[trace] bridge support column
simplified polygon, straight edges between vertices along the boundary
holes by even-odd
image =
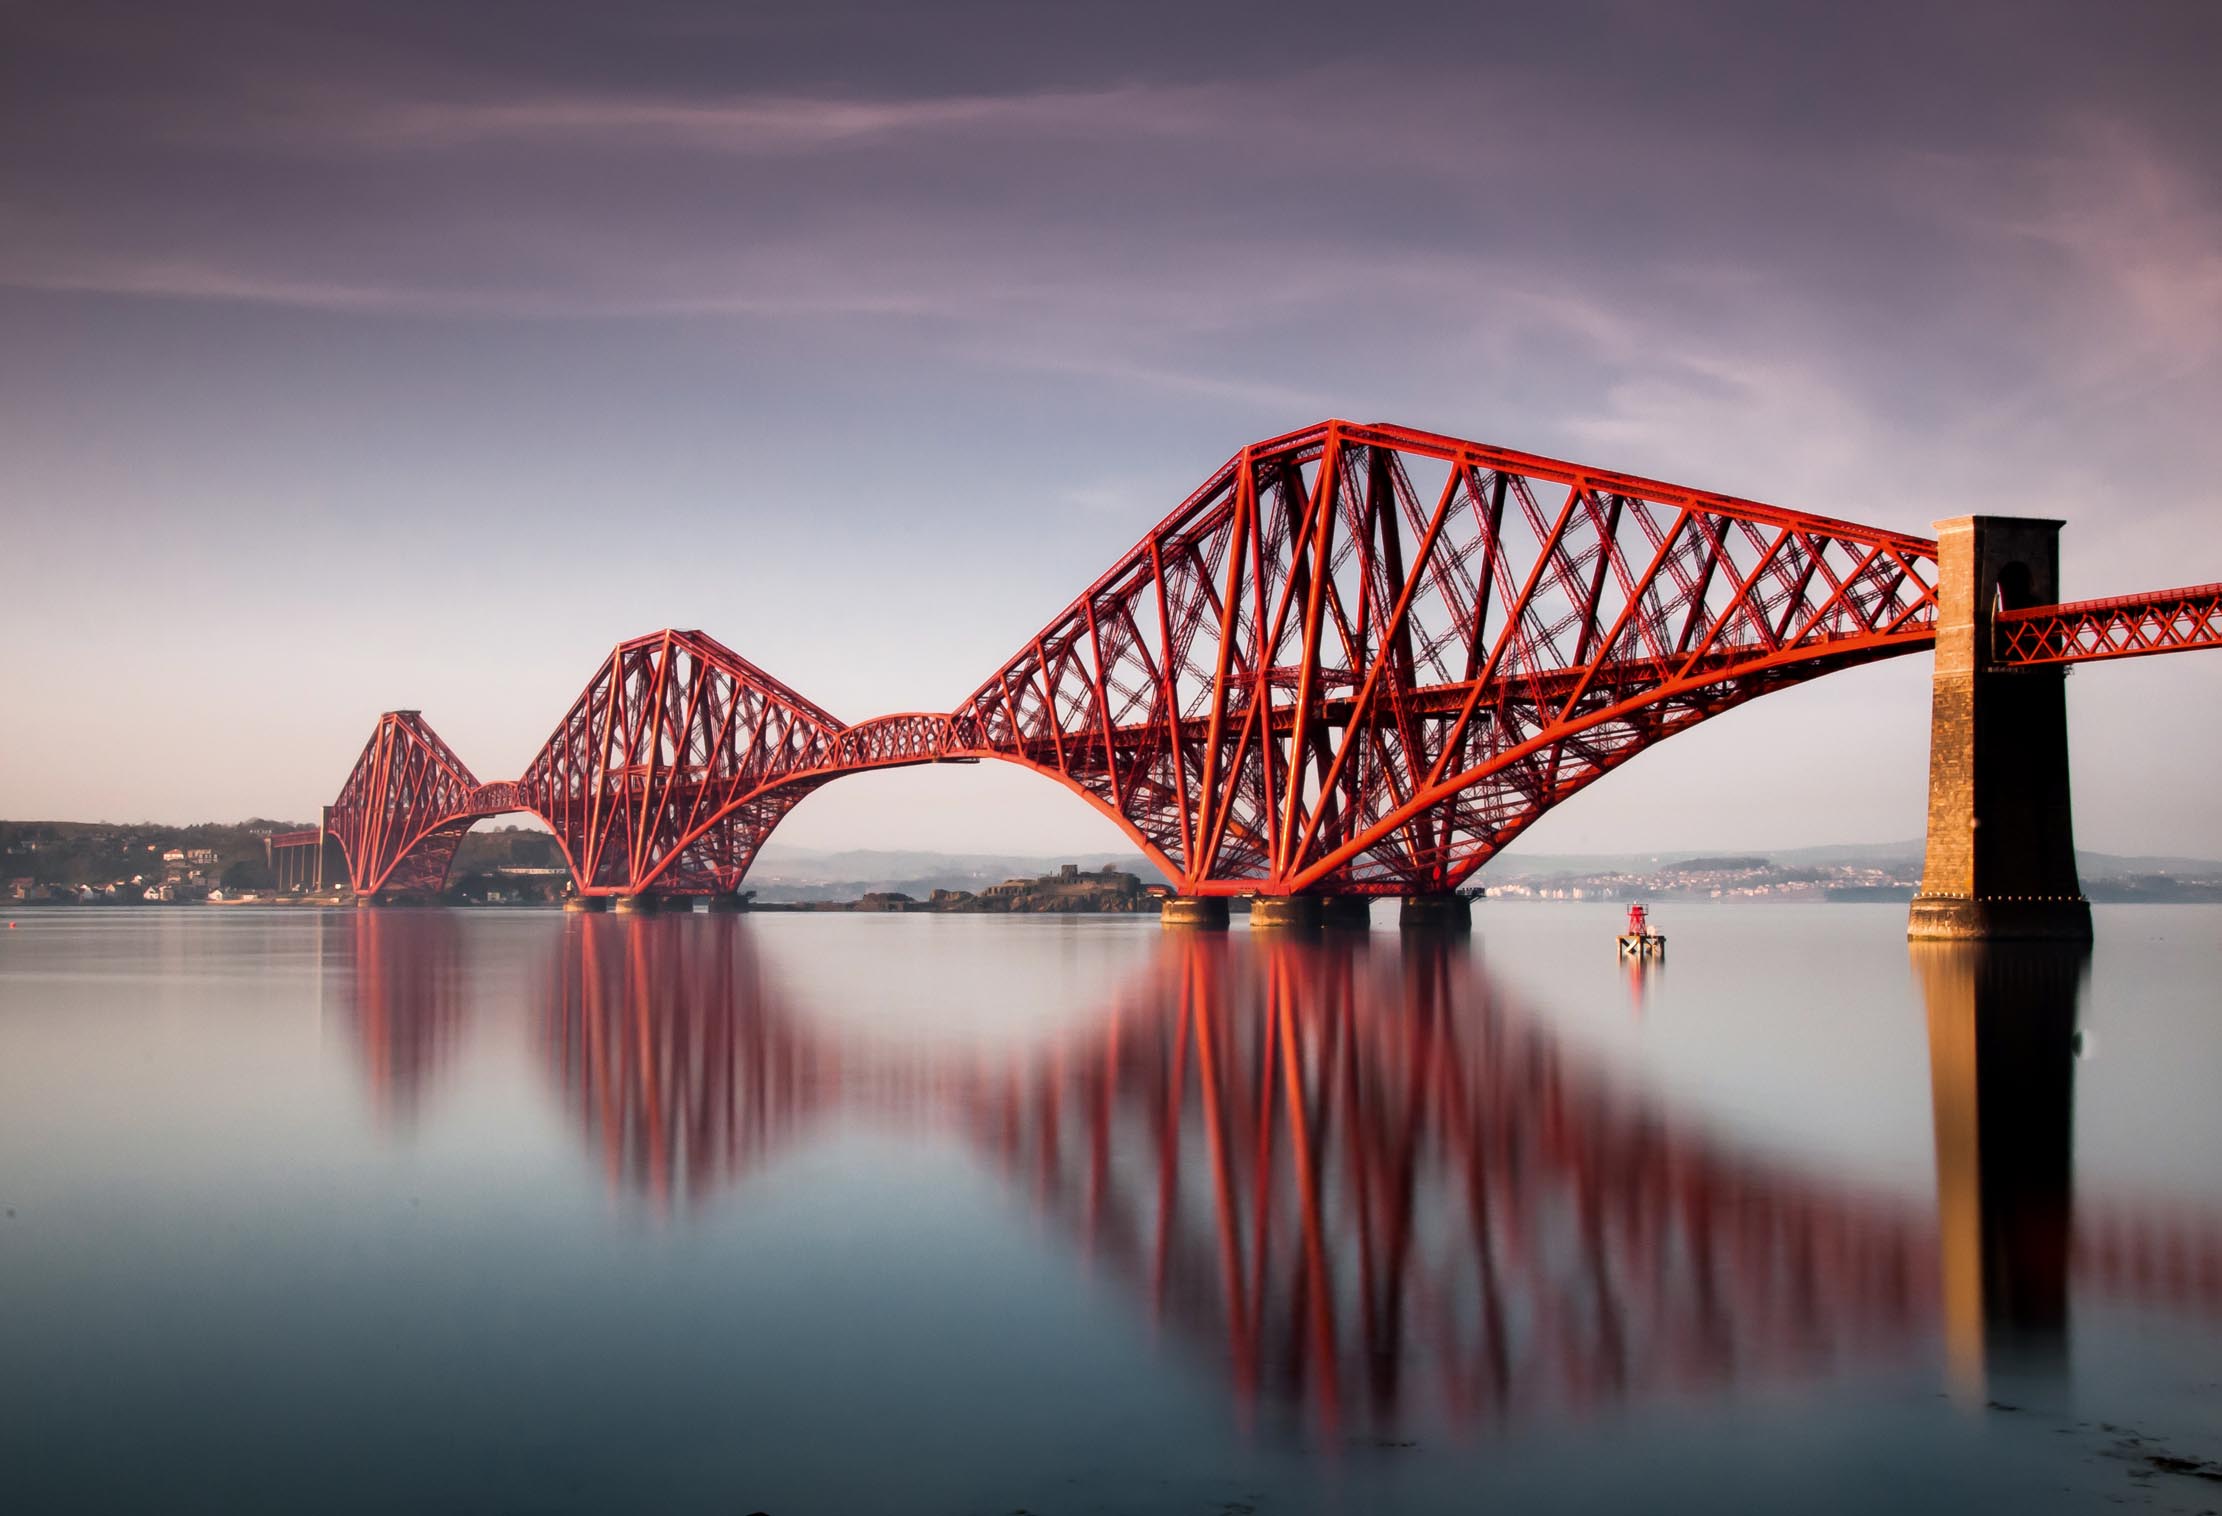
[[[665,909],[665,904],[658,896],[643,893],[614,896],[614,911],[623,914],[650,914]]]
[[[1364,895],[1332,895],[1319,898],[1319,926],[1329,930],[1363,932],[1370,931],[1372,923],[1371,911],[1372,898]]]
[[[2089,940],[2092,920],[2074,866],[2063,667],[1992,668],[1992,617],[2002,598],[2007,608],[2058,602],[2058,521],[1967,516],[1939,523],[1938,618],[1934,676],[1926,857],[1922,884],[1910,910],[1910,938]]]
[[[1225,931],[1229,925],[1229,903],[1224,896],[1187,896],[1173,895],[1165,897],[1161,904],[1160,916],[1163,927]]]
[[[717,894],[707,897],[707,909],[711,914],[744,913],[750,909],[750,902],[747,897],[731,894]]]
[[[1318,929],[1322,920],[1321,903],[1318,897],[1296,895],[1276,896],[1259,895],[1251,899],[1250,924],[1252,930],[1302,931]]]
[[[563,908],[566,912],[585,913],[599,913],[608,909],[608,898],[601,896],[573,895],[565,898]]]
[[[1402,900],[1399,915],[1399,929],[1408,932],[1465,933],[1472,929],[1472,901],[1467,897],[1453,893],[1409,895]]]

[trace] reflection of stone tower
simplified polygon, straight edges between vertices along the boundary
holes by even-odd
[[[1938,601],[1926,855],[1922,885],[1910,912],[1909,935],[1918,939],[2019,938],[2086,941],[2091,935],[2090,907],[2081,893],[2074,861],[2063,667],[1993,669],[1992,629],[1995,611],[2058,601],[2058,522],[1971,516],[1939,523]]]
[[[2041,1365],[2064,1354],[2072,1209],[2073,1044],[2078,994],[2088,952],[2080,944],[1917,943],[1912,950],[1927,1007],[1931,1048],[1943,1299],[1947,1344],[1957,1379],[1979,1389],[1988,1368]]]

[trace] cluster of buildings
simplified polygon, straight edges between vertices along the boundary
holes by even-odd
[[[225,899],[220,880],[223,860],[214,848],[168,848],[147,868],[123,877],[94,884],[41,883],[35,875],[10,878],[6,885],[7,898],[18,903],[69,903],[84,904],[173,903]],[[148,844],[145,849],[152,854],[159,844]]]
[[[255,826],[164,829],[146,824],[0,823],[0,899],[15,904],[125,904],[221,901],[261,882],[261,838],[272,828]]]
[[[1859,900],[1910,899],[1918,886],[1918,866],[1846,865],[1795,868],[1778,866],[1762,856],[1686,860],[1652,869],[1540,875],[1489,884],[1485,892],[1489,898],[1610,902],[1654,899],[1767,900],[1803,902]]]

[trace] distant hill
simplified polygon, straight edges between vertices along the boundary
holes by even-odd
[[[1743,849],[1729,859],[1700,849],[1643,853],[1537,854],[1512,853],[1491,861],[1483,871],[1491,882],[1508,882],[1557,876],[1649,871],[1663,866],[1763,860],[1785,869],[1872,867],[1918,877],[1926,848],[1920,838],[1896,842],[1824,845],[1779,849]],[[2077,868],[2084,880],[2158,876],[2211,879],[2222,878],[2222,860],[2170,855],[2122,855],[2078,849]]]
[[[899,892],[922,898],[936,888],[973,891],[1014,878],[1030,879],[1053,873],[1068,862],[1090,872],[1110,863],[1150,884],[1167,882],[1163,873],[1137,852],[1110,852],[1026,855],[1010,854],[963,854],[922,851],[865,849],[825,851],[785,846],[775,840],[764,847],[746,881],[759,900],[772,903],[854,898],[872,892]]]
[[[214,854],[214,860],[198,866],[207,884],[227,883],[237,887],[262,887],[269,883],[262,840],[271,833],[295,829],[300,823],[254,818],[238,823],[165,824],[153,822],[91,823],[61,821],[0,821],[0,886],[21,878],[45,885],[100,886],[136,878],[157,884],[170,869],[163,856],[170,851]]]
[[[879,849],[822,850],[785,845],[775,838],[761,851],[748,882],[766,902],[847,899],[871,892],[897,891],[922,897],[937,888],[975,891],[1010,878],[1035,879],[1071,862],[1089,871],[1111,864],[1150,883],[1169,883],[1157,868],[1135,851],[1022,854]],[[167,848],[208,848],[219,855],[218,875],[236,865],[240,882],[260,883],[263,834],[311,826],[315,823],[252,819],[230,824],[97,823],[0,821],[0,880],[31,876],[50,883],[95,883],[147,872]],[[1646,853],[1533,854],[1514,851],[1487,864],[1480,882],[1491,885],[1614,874],[1764,865],[1780,871],[1874,868],[1909,882],[1919,877],[1924,845],[1914,838],[1894,842],[1811,846],[1773,850],[1688,848]],[[2085,850],[2076,855],[2086,885],[2113,883],[2139,893],[2158,880],[2222,881],[2222,860],[2170,855],[2121,855]],[[533,826],[482,827],[469,835],[456,861],[456,876],[503,867],[560,865],[561,857],[551,838]]]

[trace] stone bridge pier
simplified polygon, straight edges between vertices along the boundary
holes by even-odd
[[[1923,880],[1910,910],[1910,938],[2087,941],[2092,935],[2090,908],[2080,889],[2074,855],[2063,665],[2002,668],[1993,659],[1993,618],[1999,610],[2058,603],[2058,521],[1974,516],[1939,522],[1939,569],[1926,853]]]

